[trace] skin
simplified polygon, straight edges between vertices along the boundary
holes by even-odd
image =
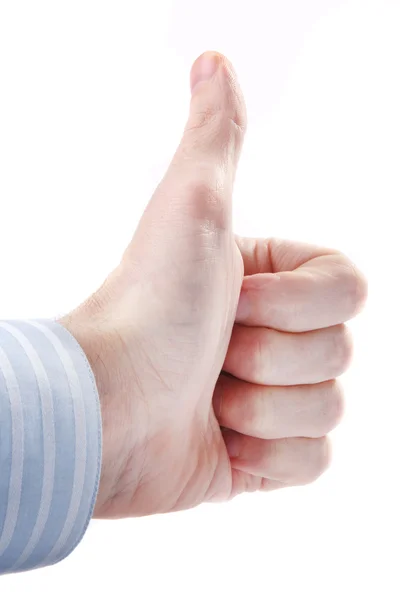
[[[221,55],[209,52],[198,58],[191,69],[192,95],[189,118],[179,146],[164,177],[150,201],[123,259],[97,292],[60,322],[76,337],[88,357],[98,385],[103,420],[103,459],[100,485],[94,517],[119,518],[188,509],[203,502],[228,500],[239,493],[307,484],[322,474],[330,462],[330,448],[326,435],[339,423],[343,410],[343,393],[336,379],[349,367],[352,340],[344,323],[360,312],[367,295],[367,282],[351,261],[338,251],[290,241],[241,238],[232,232],[231,203],[235,174],[246,129],[246,106],[231,63]]]

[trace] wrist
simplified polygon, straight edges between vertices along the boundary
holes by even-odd
[[[103,518],[108,513],[108,508],[119,488],[119,479],[125,460],[123,454],[127,446],[124,441],[128,435],[124,429],[128,420],[124,414],[124,403],[119,403],[118,410],[112,405],[112,401],[120,370],[117,364],[113,365],[111,357],[116,361],[121,358],[121,353],[117,351],[115,336],[102,331],[99,323],[83,314],[78,309],[58,320],[61,325],[70,332],[79,344],[85,354],[93,374],[99,396],[102,428],[102,459],[100,481],[94,510],[93,518]]]

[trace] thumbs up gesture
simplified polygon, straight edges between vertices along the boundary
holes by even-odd
[[[368,290],[364,277],[346,257],[334,250],[286,241],[240,238],[232,232],[231,208],[234,179],[246,128],[246,108],[232,65],[221,55],[209,51],[197,59],[191,70],[192,96],[188,121],[180,144],[165,175],[148,204],[132,240],[119,265],[94,295],[60,321],[76,337],[86,354],[95,375],[101,402],[103,430],[103,455],[101,479],[94,516],[109,518],[144,515],[190,508],[203,502],[227,500],[240,493],[310,483],[328,466],[330,453],[326,434],[337,425],[343,410],[343,394],[336,379],[347,368],[351,354],[351,338],[344,324],[361,310]]]

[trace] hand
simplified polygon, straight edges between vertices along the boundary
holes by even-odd
[[[226,500],[243,491],[264,490],[310,482],[323,472],[330,458],[326,435],[337,423],[342,412],[342,393],[335,379],[347,368],[350,355],[350,337],[343,324],[360,310],[366,296],[366,282],[350,261],[338,252],[295,243],[234,238],[231,225],[231,201],[234,179],[246,125],[245,104],[231,65],[220,55],[207,53],[196,61],[191,71],[192,95],[190,115],[183,137],[166,174],[149,203],[136,232],[118,267],[91,298],[60,321],[78,339],[92,366],[100,394],[103,424],[103,460],[100,487],[95,510],[95,517],[125,517],[185,509],[206,501]]]

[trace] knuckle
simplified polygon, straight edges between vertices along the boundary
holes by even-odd
[[[323,437],[312,441],[312,446],[310,452],[312,456],[309,461],[309,469],[303,483],[307,484],[315,481],[321,477],[328,469],[331,463],[331,446],[327,437]]]
[[[190,119],[185,129],[185,135],[191,148],[195,147],[215,145],[219,149],[233,145],[241,145],[246,130],[245,119],[242,113],[242,108],[234,105],[227,107],[220,103],[211,103],[199,110],[192,110]]]
[[[352,264],[353,278],[351,296],[353,299],[353,316],[359,314],[362,310],[366,302],[368,294],[368,283],[366,278],[356,266]]]
[[[218,120],[218,116],[220,112],[220,108],[217,106],[210,105],[202,110],[192,111],[191,115],[190,120],[186,128],[186,133],[202,131],[206,128],[212,128],[216,127],[216,121]]]
[[[211,185],[209,174],[205,174],[204,178],[199,178],[196,180],[188,182],[185,188],[186,203],[187,209],[196,220],[204,223],[205,230],[208,232],[213,232],[220,229],[224,229],[228,220],[226,201],[226,193],[224,187],[216,182],[215,185]]]
[[[342,254],[342,258],[344,269],[344,274],[347,280],[347,286],[348,290],[347,295],[349,299],[350,307],[350,317],[354,317],[361,312],[366,302],[368,295],[368,282],[365,276],[352,261]]]
[[[234,120],[224,109],[220,104],[210,104],[201,110],[193,110],[191,113],[190,119],[185,130],[185,134],[191,135],[191,133],[195,132],[196,136],[206,136],[207,138],[222,134],[230,129]]]
[[[351,333],[349,329],[346,325],[342,324],[342,325],[335,326],[334,337],[333,359],[335,376],[338,376],[344,373],[349,367],[351,363],[353,355],[353,341]]]
[[[325,433],[328,433],[337,427],[341,422],[343,418],[345,410],[345,396],[343,387],[339,381],[335,380],[332,386],[332,394],[327,409],[327,425]]]
[[[345,401],[343,387],[336,379],[324,385],[325,389],[321,396],[321,412],[318,426],[315,428],[313,437],[318,437],[323,436],[335,429],[343,419],[345,405]]]
[[[217,205],[222,202],[221,193],[223,188],[216,185],[213,186],[208,179],[210,179],[206,176],[203,178],[198,178],[191,181],[187,184],[185,191],[187,196],[188,196],[195,201],[197,200],[201,203],[205,202],[207,204],[213,205]]]

